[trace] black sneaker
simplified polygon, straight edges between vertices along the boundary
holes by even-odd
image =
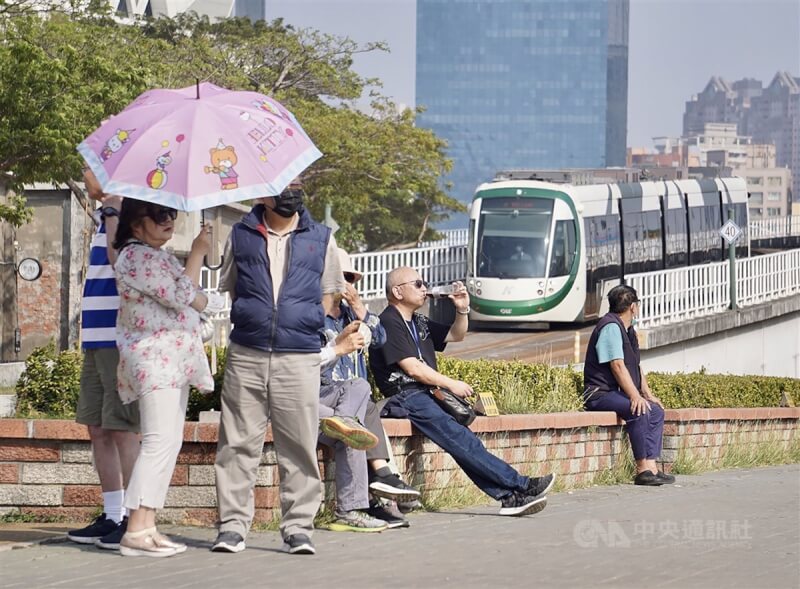
[[[121,522],[117,526],[115,530],[100,539],[95,540],[94,544],[99,548],[110,550],[119,550],[119,545],[120,541],[127,530],[128,518],[126,515]]]
[[[385,505],[375,501],[366,511],[369,515],[385,522],[389,529],[409,527],[410,524],[397,507],[392,504]]]
[[[417,509],[422,509],[424,506],[420,501],[416,499],[412,501],[397,501],[397,507],[401,514],[406,514]]]
[[[244,538],[236,532],[227,531],[225,532],[220,532],[211,548],[211,551],[216,552],[237,553],[242,551],[246,548]]]
[[[68,539],[74,542],[84,544],[94,544],[96,540],[100,539],[116,530],[118,524],[112,520],[106,517],[105,513],[102,514],[96,518],[92,524],[81,529],[74,530],[70,530],[67,535]]]
[[[634,481],[634,485],[651,486],[661,486],[666,482],[657,476],[659,475],[653,473],[653,472],[648,470],[640,473],[635,476]]]
[[[530,515],[541,512],[547,505],[547,497],[536,497],[522,493],[517,492],[513,492],[501,500],[501,507],[499,511],[499,515],[510,516],[519,516]]]
[[[403,482],[397,474],[392,474],[388,476],[380,476],[373,473],[369,485],[369,490],[374,496],[388,499],[400,502],[408,502],[413,501],[419,498],[421,493],[417,490]]]
[[[304,534],[293,534],[284,539],[282,550],[290,554],[315,554],[316,552],[315,548],[310,538]]]
[[[555,482],[555,474],[550,474],[542,477],[534,477],[530,478],[527,490],[526,490],[525,494],[536,498],[543,497],[551,490]]]
[[[672,475],[663,472],[663,471],[659,470],[656,475],[657,478],[661,480],[665,484],[673,484],[675,481],[675,477]]]

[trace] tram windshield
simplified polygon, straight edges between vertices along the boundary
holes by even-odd
[[[515,278],[544,277],[546,272],[546,266],[554,201],[549,199],[512,198],[489,198],[482,201],[478,231],[476,238],[477,250],[476,275],[482,277]]]

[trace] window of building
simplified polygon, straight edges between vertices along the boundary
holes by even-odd
[[[747,177],[746,181],[748,185],[757,186],[759,186],[763,184],[763,178],[761,177]]]
[[[753,192],[751,193],[750,194],[750,201],[756,203],[761,203],[763,200],[763,192]]]
[[[780,208],[773,208],[771,207],[767,209],[767,216],[770,217],[776,217],[780,216],[781,211]]]
[[[772,177],[768,177],[767,182],[768,186],[781,186],[782,184],[782,178],[779,176],[770,176]]]
[[[781,192],[769,192],[768,195],[768,200],[771,201],[780,201],[781,199]]]

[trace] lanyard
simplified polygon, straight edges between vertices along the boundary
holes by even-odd
[[[412,315],[411,326],[409,328],[409,322],[403,321],[416,346],[418,353],[418,359],[424,363],[424,360],[421,351],[419,338],[416,325]]]

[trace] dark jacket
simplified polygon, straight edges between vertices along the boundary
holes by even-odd
[[[622,321],[617,314],[609,312],[599,321],[591,335],[588,346],[584,366],[584,398],[589,394],[599,394],[610,391],[620,389],[620,385],[616,380],[610,368],[610,361],[602,364],[598,361],[596,346],[601,330],[607,325],[613,323],[618,325],[622,335],[624,358],[625,365],[637,390],[641,391],[640,355],[637,334],[632,326],[626,330]]]
[[[324,325],[321,279],[324,271],[326,252],[331,233],[330,229],[314,222],[305,208],[301,211],[297,229],[290,238],[288,269],[281,287],[277,304],[274,303],[270,266],[266,246],[266,231],[262,224],[264,205],[258,205],[232,228],[231,240],[233,259],[237,272],[231,316],[234,327],[229,338],[238,344],[264,351],[320,353],[319,331]]]

